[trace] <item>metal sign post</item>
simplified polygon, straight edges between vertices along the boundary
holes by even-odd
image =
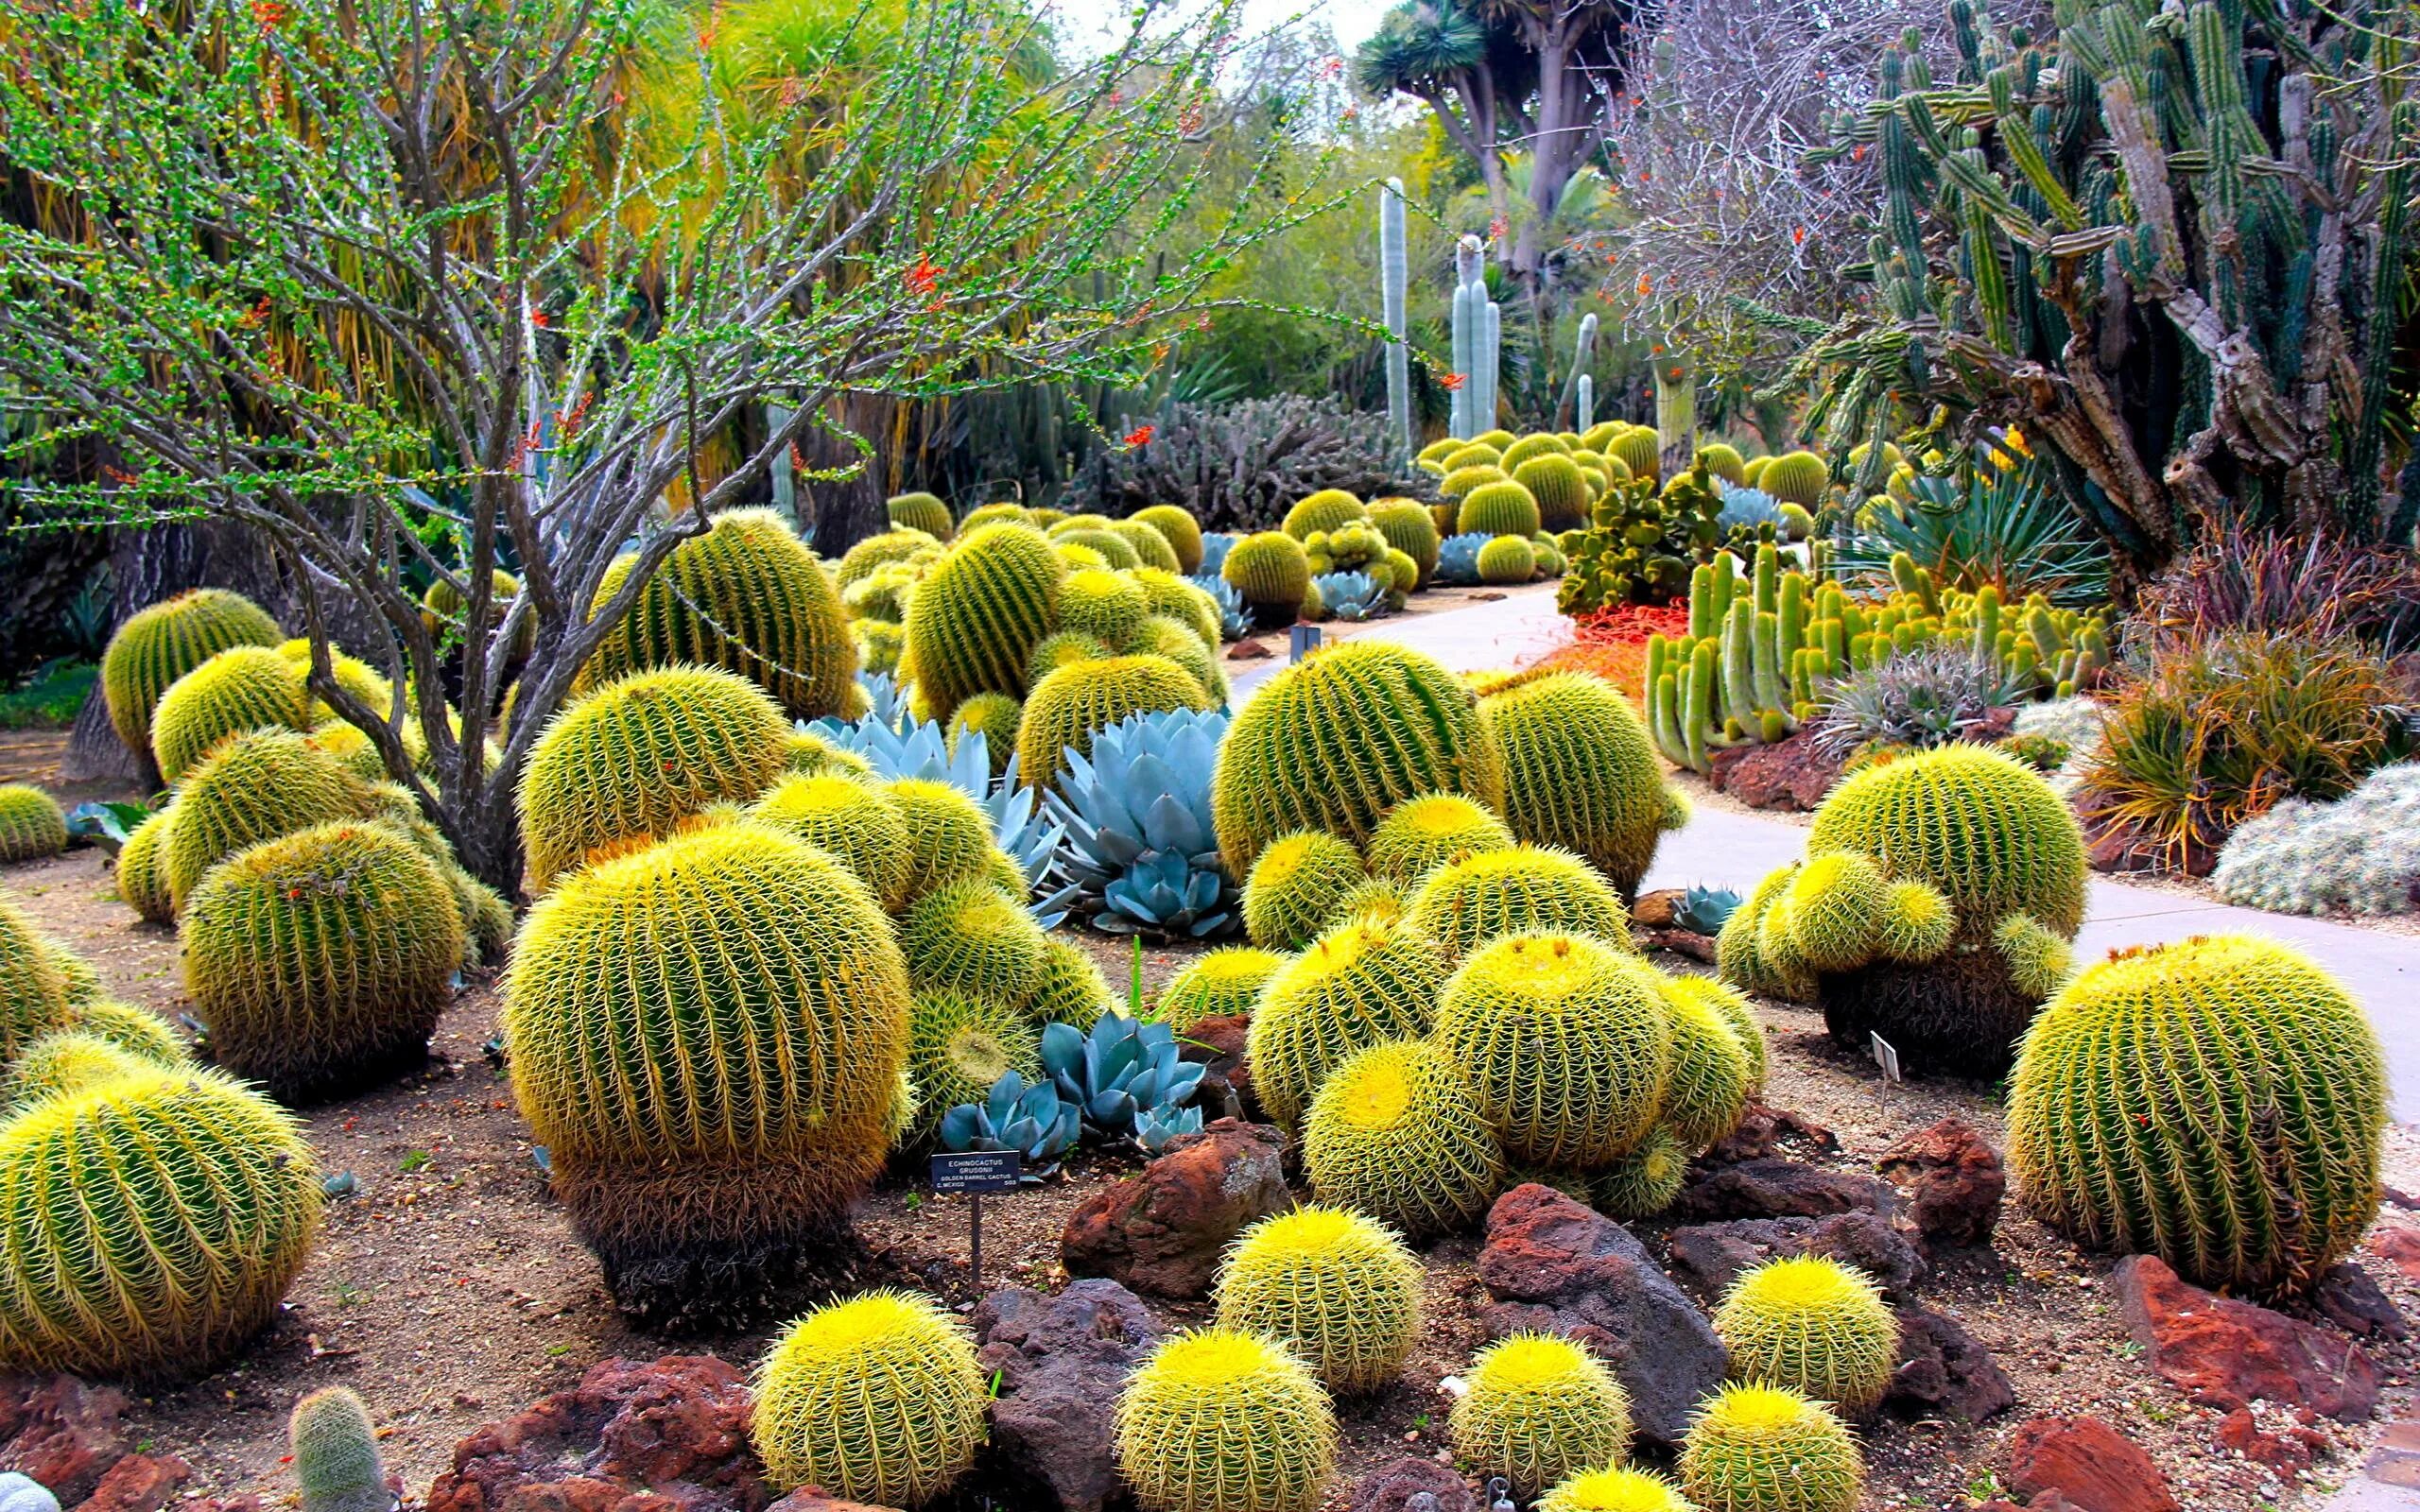
[[[987,1193],[1014,1191],[1020,1182],[1023,1154],[1015,1150],[936,1153],[930,1159],[930,1178],[935,1194],[966,1194],[970,1200],[970,1268],[974,1283],[979,1291],[982,1281],[981,1231],[981,1197]]]
[[[1890,1086],[1903,1080],[1900,1057],[1896,1049],[1877,1033],[1870,1032],[1870,1050],[1872,1057],[1881,1072],[1881,1095],[1883,1110],[1887,1113]]]

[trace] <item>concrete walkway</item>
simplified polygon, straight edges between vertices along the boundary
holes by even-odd
[[[2090,885],[2086,923],[2078,940],[2079,955],[2088,958],[2111,948],[2174,941],[2197,935],[2253,932],[2283,939],[2310,954],[2347,985],[2365,1005],[2384,1042],[2390,1061],[2394,1113],[2399,1122],[2420,1122],[2420,938],[2304,917],[2234,907],[2186,894],[2135,886],[2096,876]],[[1458,672],[1512,665],[1543,654],[1565,638],[1551,583],[1513,591],[1500,601],[1436,614],[1359,626],[1324,626],[1330,637],[1383,639],[1416,647]],[[1666,837],[1644,885],[1649,888],[1700,885],[1728,886],[1744,896],[1766,873],[1801,856],[1805,827],[1783,820],[1701,807],[1686,829]],[[1234,679],[1237,705],[1283,663],[1274,658]]]

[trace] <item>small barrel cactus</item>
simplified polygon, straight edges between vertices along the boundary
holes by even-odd
[[[1811,1255],[1777,1259],[1743,1273],[1734,1281],[1712,1321],[1728,1352],[1732,1376],[1745,1382],[1786,1389],[1855,1414],[1877,1405],[1890,1384],[1899,1345],[1898,1322],[1872,1281],[1831,1258]]]
[[[1584,1470],[1554,1485],[1536,1502],[1537,1512],[1701,1512],[1671,1481],[1651,1472],[1630,1469]]]
[[[1775,498],[1811,510],[1821,504],[1830,482],[1829,470],[1822,457],[1811,452],[1799,451],[1772,457],[1760,471],[1755,480],[1755,486]]]
[[[1527,488],[1509,477],[1502,481],[1481,484],[1461,495],[1455,526],[1459,533],[1480,533],[1498,538],[1526,539],[1543,527],[1539,505]]]
[[[1057,934],[1046,935],[1037,988],[1025,1005],[1026,1016],[1033,1024],[1066,1023],[1087,1032],[1103,1015],[1123,1010],[1123,1001],[1113,989],[1101,969],[1083,949]]]
[[[1580,935],[1524,933],[1500,939],[1474,953],[1446,986],[1436,1018],[1436,1040],[1454,1062],[1466,1068],[1479,1105],[1512,1160],[1582,1168],[1614,1160],[1638,1144],[1657,1124],[1672,1070],[1674,1038],[1658,974],[1637,958]]]
[[[1512,466],[1512,479],[1532,495],[1539,512],[1540,529],[1559,532],[1587,525],[1596,490],[1579,464],[1566,454],[1541,453]]]
[[[1505,586],[1528,583],[1537,575],[1539,564],[1538,549],[1530,540],[1515,535],[1497,535],[1490,538],[1478,553],[1476,564],[1478,579],[1482,584]]]
[[[174,919],[174,903],[168,890],[164,870],[164,844],[171,817],[170,811],[163,808],[139,824],[121,847],[115,862],[114,875],[119,896],[147,923],[166,923]]]
[[[2349,1252],[2378,1212],[2380,1149],[2387,1107],[2385,1060],[2376,1031],[2344,988],[2311,960],[2276,942],[2253,936],[2218,936],[2129,952],[2083,971],[2043,1011],[2028,1033],[2011,1086],[2009,1159],[2025,1204],[2049,1226],[2094,1249],[2158,1255],[2195,1283],[2267,1296],[2305,1290]]]
[[[1125,542],[1137,559],[1134,570],[1147,569],[1174,572],[1181,569],[1181,559],[1166,536],[1146,523],[1131,520],[1110,521],[1105,527],[1108,532]]]
[[[1441,535],[1428,509],[1412,499],[1394,498],[1374,501],[1370,511],[1371,524],[1385,538],[1392,550],[1402,552],[1417,568],[1417,581],[1411,584],[1397,583],[1396,588],[1407,592],[1429,585],[1436,569]]]
[[[224,742],[192,770],[174,806],[175,818],[163,844],[162,868],[173,906],[181,910],[210,869],[243,849],[313,825],[365,816],[372,812],[375,794],[308,737],[286,730],[250,732]]]
[[[1337,1435],[1329,1399],[1300,1360],[1280,1344],[1259,1335],[1219,1328],[1184,1333],[1163,1342],[1128,1381],[1115,1410],[1115,1445],[1118,1468],[1145,1512],[1316,1512],[1333,1471]]]
[[[1311,576],[1308,559],[1298,539],[1282,531],[1263,531],[1235,542],[1220,568],[1220,577],[1242,593],[1255,627],[1266,631],[1293,624],[1305,598]]]
[[[1477,1220],[1501,1187],[1502,1152],[1469,1083],[1442,1051],[1425,1040],[1380,1043],[1347,1059],[1325,1078],[1304,1122],[1304,1170],[1320,1200],[1354,1208],[1416,1237],[1453,1230]]]
[[[1856,1512],[1866,1474],[1863,1458],[1847,1427],[1826,1408],[1792,1392],[1769,1386],[1737,1384],[1723,1388],[1702,1405],[1685,1438],[1677,1468],[1685,1495],[1707,1512]]]
[[[1586,673],[1566,672],[1522,678],[1482,698],[1481,711],[1502,756],[1506,786],[1505,821],[1519,840],[1568,850],[1588,859],[1626,897],[1632,895],[1653,859],[1661,834],[1686,823],[1687,806],[1667,788],[1647,730],[1617,688]]]
[[[877,1291],[820,1308],[795,1322],[773,1346],[760,1369],[751,1437],[771,1484],[781,1489],[811,1485],[852,1501],[914,1509],[942,1496],[965,1473],[985,1438],[990,1385],[964,1326],[922,1296],[899,1291]]]
[[[168,687],[151,713],[152,757],[165,780],[175,785],[218,744],[232,735],[262,730],[307,730],[314,722],[304,683],[305,670],[270,646],[240,644],[214,655]]]
[[[323,1195],[312,1151],[289,1115],[223,1074],[182,1069],[117,1076],[44,1100],[0,1128],[0,1244],[12,1260],[0,1269],[0,1363],[16,1369],[142,1378],[186,1377],[213,1367],[267,1323],[318,1236]]]
[[[786,777],[766,792],[748,812],[752,819],[795,836],[840,860],[864,883],[888,911],[904,904],[913,858],[906,820],[890,796],[873,784],[844,774],[819,774]]]
[[[0,1114],[22,1111],[49,1097],[78,1091],[163,1067],[98,1035],[72,1028],[47,1033],[28,1042],[0,1075]]]
[[[886,503],[887,516],[894,529],[911,529],[942,541],[947,541],[955,531],[955,524],[950,507],[942,498],[929,492],[914,491],[891,496]]]
[[[1354,1053],[1384,1041],[1415,1039],[1426,1033],[1436,1014],[1438,995],[1445,982],[1446,966],[1433,940],[1400,920],[1363,916],[1324,934],[1275,973],[1264,988],[1252,1020],[1247,1045],[1254,1090],[1264,1109],[1281,1125],[1294,1129],[1328,1074]]]
[[[1370,874],[1407,888],[1416,887],[1440,868],[1479,851],[1510,850],[1516,840],[1504,819],[1481,803],[1461,794],[1443,793],[1418,795],[1392,808],[1372,833],[1366,850]]]
[[[987,1000],[1014,1014],[1022,1012],[1040,986],[1046,937],[1026,908],[985,878],[972,878],[932,891],[910,906],[901,921],[900,937],[912,986],[919,992],[944,992]]]
[[[1065,765],[1067,751],[1089,756],[1096,732],[1139,713],[1203,709],[1209,702],[1199,680],[1176,662],[1153,654],[1105,658],[1062,668],[1041,679],[1027,696],[1018,732],[1017,750],[1023,781],[1037,788],[1052,783]]]
[[[1632,1422],[1629,1398],[1612,1371],[1579,1345],[1556,1334],[1513,1333],[1484,1349],[1465,1376],[1468,1390],[1452,1408],[1450,1427],[1457,1460],[1476,1474],[1504,1476],[1518,1496],[1530,1497],[1578,1472],[1616,1467],[1628,1457]]]
[[[364,1401],[349,1388],[335,1386],[317,1390],[300,1399],[289,1417],[288,1442],[303,1512],[390,1512],[396,1503],[378,1448],[376,1434]]]
[[[929,991],[917,994],[910,1014],[908,1074],[916,1092],[922,1131],[928,1131],[952,1107],[982,1100],[1000,1076],[1013,1072],[1029,1081],[1041,1075],[1040,1042],[1035,1026],[1014,1008],[979,997],[950,991]]]
[[[1252,1014],[1265,986],[1286,963],[1287,956],[1253,947],[1227,947],[1201,955],[1168,980],[1156,1001],[1156,1015],[1182,1035],[1204,1019]]]
[[[1177,572],[1188,575],[1200,570],[1203,550],[1202,533],[1197,519],[1185,508],[1171,505],[1158,505],[1137,510],[1128,518],[1152,527],[1167,541],[1177,558]]]
[[[969,734],[982,735],[993,779],[1000,778],[1011,756],[1014,753],[1023,716],[1023,700],[1006,694],[988,691],[962,701],[952,714],[946,731],[946,744],[953,754]]]
[[[945,719],[966,696],[988,691],[1022,696],[1027,688],[1027,667],[1034,645],[1054,627],[1060,586],[1066,569],[1046,538],[1026,525],[1001,522],[962,534],[922,581],[908,608],[901,669],[921,688],[933,718]]]
[[[897,810],[908,833],[909,862],[901,898],[910,902],[963,879],[990,875],[998,851],[992,824],[985,812],[967,793],[948,782],[922,778],[894,780],[881,789]]]
[[[1523,844],[1508,850],[1476,852],[1435,870],[1409,901],[1409,917],[1458,959],[1499,936],[1525,932],[1582,933],[1616,949],[1632,950],[1628,911],[1607,883],[1581,858],[1566,851]]]
[[[1713,1000],[1659,974],[1667,1019],[1672,1030],[1671,1072],[1659,1116],[1660,1125],[1691,1151],[1702,1150],[1722,1140],[1737,1128],[1744,1115],[1754,1068],[1735,1026]]]
[[[60,968],[60,955],[9,895],[0,891],[0,1067],[4,1067],[32,1040],[67,1025],[73,1013],[68,982]]]
[[[1151,611],[1149,598],[1142,585],[1130,575],[1104,569],[1086,569],[1069,573],[1061,584],[1057,623],[1061,631],[1088,635],[1107,647],[1123,647],[1132,644],[1140,626]]]
[[[112,726],[130,751],[148,752],[151,747],[151,716],[165,690],[217,652],[238,645],[274,646],[283,637],[269,614],[243,595],[222,589],[195,589],[133,613],[112,635],[102,656],[100,679]]]
[[[1588,1183],[1590,1202],[1607,1215],[1622,1221],[1650,1218],[1665,1211],[1679,1195],[1687,1178],[1690,1151],[1673,1133],[1659,1127],[1623,1156],[1592,1173]]]
[[[381,824],[346,821],[314,827],[246,849],[211,870],[188,900],[183,925],[185,983],[219,1064],[264,1086],[288,1104],[322,1099],[369,1085],[423,1058],[463,953],[462,918],[442,870],[400,833]]]
[[[1256,946],[1272,951],[1297,951],[1318,936],[1342,898],[1368,880],[1360,857],[1349,843],[1318,830],[1303,830],[1279,837],[1260,852],[1248,872],[1241,903],[1247,934]]]
[[[1316,491],[1301,499],[1288,509],[1282,525],[1283,531],[1300,541],[1316,533],[1327,533],[1368,519],[1368,510],[1357,497],[1345,490],[1330,489]]]
[[[68,839],[64,816],[57,801],[40,788],[28,784],[0,784],[0,863],[13,863],[57,855],[65,850]]]
[[[1392,1382],[1420,1332],[1422,1267],[1398,1234],[1366,1216],[1340,1208],[1310,1206],[1263,1220],[1242,1234],[1223,1261],[1218,1283],[1218,1327],[1266,1336],[1290,1348],[1332,1391],[1347,1393],[1374,1390]]]
[[[1730,1028],[1746,1057],[1748,1068],[1748,1090],[1752,1094],[1764,1088],[1769,1052],[1763,1026],[1747,996],[1732,986],[1713,977],[1694,974],[1668,975],[1664,984],[1668,998],[1689,998],[1710,1008]]]

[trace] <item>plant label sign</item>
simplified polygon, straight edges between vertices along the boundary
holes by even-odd
[[[1298,624],[1290,627],[1289,645],[1289,662],[1299,662],[1322,644],[1323,631],[1320,626]]]
[[[1014,1191],[1018,1187],[1022,1164],[1022,1152],[1011,1150],[935,1153],[931,1158],[930,1176],[933,1190],[939,1194],[976,1194]]]
[[[1903,1080],[1900,1057],[1896,1049],[1877,1033],[1871,1033],[1871,1051],[1873,1059],[1879,1069],[1886,1083],[1897,1083]]]

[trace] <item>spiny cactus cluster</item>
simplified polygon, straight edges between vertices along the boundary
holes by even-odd
[[[2000,753],[1962,744],[1923,752],[1858,772],[1827,797],[1808,834],[1807,859],[1769,876],[1724,925],[1717,946],[1722,975],[1747,990],[1819,1001],[1835,1038],[1860,1047],[1880,1032],[1911,1065],[1987,1076],[2005,1071],[2032,1011],[2066,978],[2068,943],[2082,923],[2086,869],[2082,833],[2070,810],[2036,773]]]
[[[920,1295],[879,1290],[818,1309],[794,1323],[776,1343],[761,1366],[751,1436],[771,1483],[780,1489],[811,1485],[853,1501],[914,1509],[942,1495],[964,1473],[985,1439],[990,1386],[964,1326]]]
[[[1325,933],[1273,975],[1263,988],[1252,1019],[1248,1045],[1256,1094],[1268,1114],[1288,1129],[1297,1125],[1327,1075],[1355,1053],[1384,1041],[1419,1038],[1430,1028],[1448,968],[1433,938],[1402,921],[1363,915]]]
[[[1117,1468],[1146,1512],[1316,1512],[1333,1473],[1337,1434],[1330,1400],[1301,1360],[1281,1344],[1255,1333],[1215,1328],[1181,1334],[1161,1344],[1128,1380],[1114,1415]]]
[[[284,638],[272,618],[251,600],[226,590],[199,588],[137,611],[118,627],[102,655],[101,682],[113,729],[130,750],[148,754],[152,747],[151,722],[155,708],[167,689],[217,653],[240,645],[273,647]]]
[[[2128,952],[2083,970],[2042,1012],[2027,1034],[2011,1086],[2009,1162],[2026,1205],[2050,1226],[2094,1249],[2158,1255],[2195,1283],[2267,1296],[2305,1290],[2352,1248],[2378,1212],[2380,1146],[2387,1108],[2384,1055],[2367,1018],[2342,987],[2311,960],[2276,942],[2252,936],[2217,936]]]
[[[1291,1349],[1331,1390],[1342,1393],[1376,1390],[1393,1380],[1420,1333],[1421,1316],[1421,1264],[1397,1233],[1365,1216],[1343,1209],[1312,1206],[1263,1220],[1240,1236],[1222,1262],[1217,1290],[1219,1328],[1269,1337]]]
[[[2380,767],[2344,797],[2330,803],[2290,799],[2237,827],[2227,838],[2210,880],[2220,896],[2230,902],[2279,912],[2323,915],[2342,912],[2364,916],[2404,915],[2420,908],[2420,762]]]
[[[1444,1052],[1426,1040],[1381,1042],[1348,1058],[1322,1081],[1305,1119],[1303,1169],[1321,1200],[1357,1209],[1416,1237],[1451,1231],[1477,1220],[1502,1187],[1502,1151],[1468,1081]]]

